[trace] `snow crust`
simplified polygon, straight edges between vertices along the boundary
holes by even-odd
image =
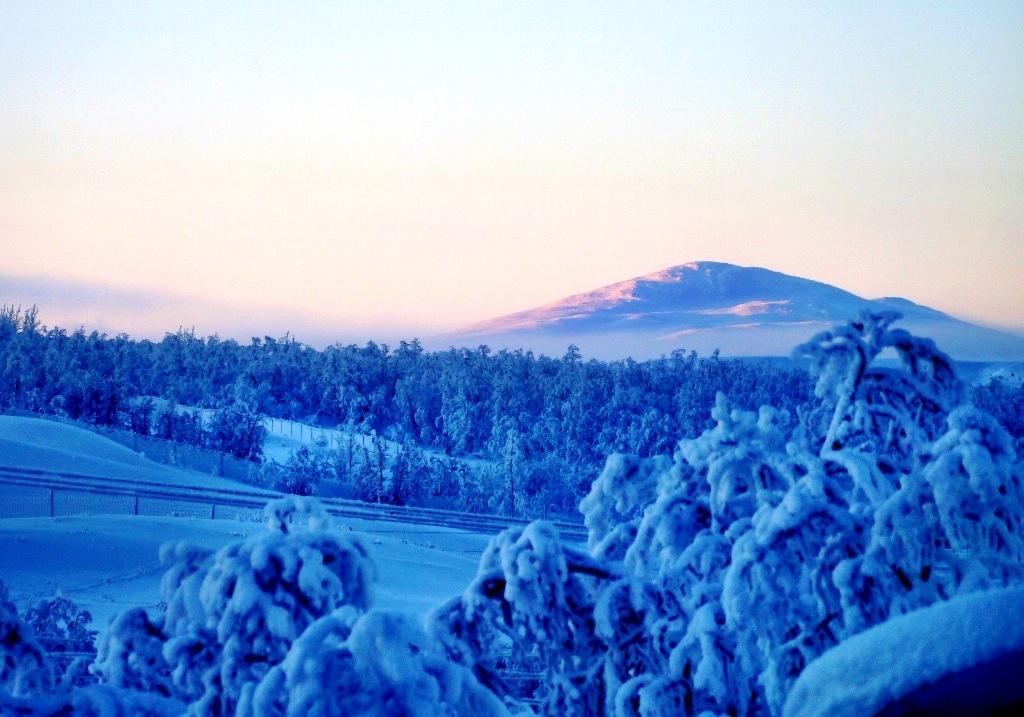
[[[1024,649],[1024,588],[1017,587],[966,595],[897,617],[849,638],[829,650],[807,667],[795,683],[785,703],[784,717],[852,717],[874,714],[893,702],[943,677]]]

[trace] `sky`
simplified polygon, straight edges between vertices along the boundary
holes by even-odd
[[[227,335],[294,334],[306,341],[382,339],[440,332],[688,261],[715,260],[770,268],[831,283],[867,297],[900,295],[971,320],[1024,330],[1024,4],[943,2],[606,3],[602,2],[67,2],[0,0],[0,302],[38,303],[44,322],[156,336],[181,326]]]

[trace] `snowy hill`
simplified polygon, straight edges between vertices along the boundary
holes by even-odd
[[[559,300],[551,304],[474,324],[446,338],[468,345],[485,342],[495,346],[532,349],[552,353],[562,352],[570,342],[579,345],[587,355],[603,358],[643,358],[663,354],[677,348],[694,349],[705,354],[717,348],[730,355],[783,355],[818,331],[854,317],[865,309],[898,311],[904,315],[903,327],[930,337],[959,359],[1004,360],[1024,358],[1024,337],[972,324],[900,297],[867,299],[831,285],[758,267],[744,267],[718,262],[703,261],[684,264]]]
[[[180,468],[174,468],[152,461],[122,445],[86,429],[56,421],[40,418],[0,415],[0,468],[20,468],[91,475],[169,485],[179,485],[229,489],[243,487],[252,488],[228,479]]]

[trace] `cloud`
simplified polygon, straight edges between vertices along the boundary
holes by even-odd
[[[84,313],[107,310],[113,307],[130,307],[135,311],[154,311],[195,302],[171,293],[131,288],[123,288],[110,285],[39,276],[18,276],[0,273],[0,302],[25,306],[44,303],[50,311],[70,311]]]
[[[169,291],[120,286],[114,284],[44,276],[22,276],[0,273],[0,305],[38,306],[42,323],[69,329],[86,328],[112,334],[126,333],[134,338],[160,339],[164,334],[181,328],[194,329],[198,335],[217,335],[245,342],[253,337],[293,335],[300,341],[320,347],[335,343],[394,342],[422,334],[410,326],[373,326],[314,315],[293,305],[267,306],[256,300],[251,304],[243,305],[212,301]]]

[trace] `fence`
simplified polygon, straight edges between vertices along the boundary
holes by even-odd
[[[90,430],[141,454],[151,460],[168,465],[186,468],[211,475],[215,475],[247,483],[252,483],[258,480],[259,464],[245,460],[211,449],[140,434],[124,429],[74,422],[74,425]]]
[[[189,469],[209,475],[215,475],[253,486],[263,483],[260,464],[214,450],[136,433],[127,429],[98,425],[63,417],[38,414],[14,409],[3,412],[10,415],[57,421],[96,433],[134,451],[155,462]],[[586,534],[574,515],[551,514],[545,509],[543,518],[560,526],[563,535],[572,535],[573,540],[586,541]],[[411,508],[404,506],[388,506],[384,504],[367,504],[352,500],[342,490],[335,490],[334,494],[343,496],[335,500],[354,504],[373,506],[383,512],[390,508],[402,511],[418,512],[427,517],[433,514],[452,515],[453,511],[429,508]],[[494,532],[515,524],[522,524],[529,521],[490,514],[472,513],[472,524],[496,526]],[[312,435],[331,436],[335,431],[307,426],[283,419],[266,419],[279,424],[279,430],[290,423],[290,430],[307,431]],[[263,495],[279,495],[264,490]],[[0,506],[0,518],[4,515]]]
[[[256,489],[224,489],[198,486],[166,485],[152,482],[0,466],[0,518],[106,514],[191,517],[199,518],[249,520],[260,516],[266,503],[283,494]],[[527,521],[499,516],[472,514],[445,510],[371,503],[325,497],[322,501],[330,514],[341,517],[443,527],[491,535],[513,525],[523,525]],[[568,541],[583,542],[587,535],[580,524],[555,522],[562,536]]]

